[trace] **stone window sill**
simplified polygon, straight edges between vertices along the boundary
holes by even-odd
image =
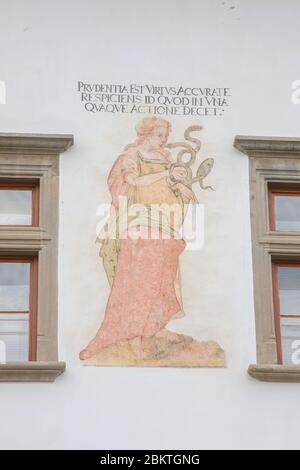
[[[54,382],[56,378],[64,372],[66,368],[66,364],[63,362],[35,362],[16,362],[0,363],[0,382]]]
[[[254,365],[256,364],[251,364],[248,369],[248,374],[252,377],[256,379],[261,381],[272,382],[300,382],[300,366],[274,365],[266,364]]]

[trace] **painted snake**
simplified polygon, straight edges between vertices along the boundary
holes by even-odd
[[[194,125],[187,128],[184,133],[184,137],[186,141],[194,143],[194,147],[189,144],[185,142],[177,142],[168,144],[166,147],[172,149],[180,147],[182,148],[177,155],[177,159],[176,163],[172,164],[170,168],[170,178],[174,183],[178,181],[172,176],[172,172],[175,167],[184,167],[187,173],[187,175],[182,182],[188,186],[191,187],[194,182],[199,182],[200,188],[204,190],[208,189],[215,190],[210,186],[204,186],[203,181],[206,176],[210,173],[213,167],[214,163],[214,158],[208,158],[203,161],[198,168],[195,177],[193,177],[192,172],[191,166],[195,163],[197,154],[201,148],[201,141],[197,138],[191,136],[191,132],[197,132],[202,130],[202,126]],[[188,160],[184,159],[184,155],[189,155]]]

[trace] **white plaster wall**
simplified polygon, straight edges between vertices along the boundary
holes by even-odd
[[[300,3],[296,0],[235,0],[229,1],[205,0],[110,0],[10,1],[0,0],[0,79],[6,82],[8,103],[0,106],[0,132],[73,133],[76,145],[61,158],[61,194],[59,280],[60,359],[67,361],[67,373],[53,384],[0,384],[0,448],[109,448],[283,448],[298,447],[299,385],[258,383],[246,375],[248,364],[255,361],[255,348],[248,191],[248,159],[232,147],[235,134],[299,136],[300,107],[290,104],[291,82],[299,77],[298,56]],[[196,120],[204,126],[202,156],[214,156],[216,163],[209,181],[218,191],[199,193],[205,207],[205,247],[200,253],[183,253],[182,261],[187,317],[171,326],[200,338],[217,339],[227,351],[228,369],[83,368],[79,363],[78,353],[95,331],[101,319],[109,290],[95,243],[96,208],[99,202],[110,202],[105,180],[108,170],[123,146],[134,138],[133,127],[139,116],[90,114],[82,109],[75,89],[78,79],[86,82],[137,83],[153,83],[159,85],[210,86],[230,87],[232,91],[230,107],[222,117]],[[183,130],[196,119],[173,118],[174,138],[181,137]]]

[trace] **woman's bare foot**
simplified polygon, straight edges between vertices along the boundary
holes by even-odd
[[[86,348],[80,352],[79,356],[80,360],[85,360],[90,358],[97,353],[90,350],[87,348]]]
[[[164,328],[158,332],[155,336],[158,338],[164,338],[173,342],[181,342],[182,340],[182,335],[172,332]]]
[[[145,357],[145,353],[142,346],[142,338],[141,336],[137,336],[129,341],[130,346],[133,352],[138,359],[142,359]]]
[[[90,358],[97,354],[101,348],[100,347],[99,343],[94,338],[88,345],[87,347],[80,352],[79,356],[80,360],[85,360]]]

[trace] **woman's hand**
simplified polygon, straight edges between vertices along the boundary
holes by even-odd
[[[172,171],[171,175],[174,180],[179,182],[183,180],[187,177],[187,170],[183,167],[179,166],[175,166],[172,170]]]
[[[182,183],[177,183],[177,184],[175,187],[181,192],[182,196],[192,203],[195,204],[199,203],[199,202],[195,194],[192,190]]]

